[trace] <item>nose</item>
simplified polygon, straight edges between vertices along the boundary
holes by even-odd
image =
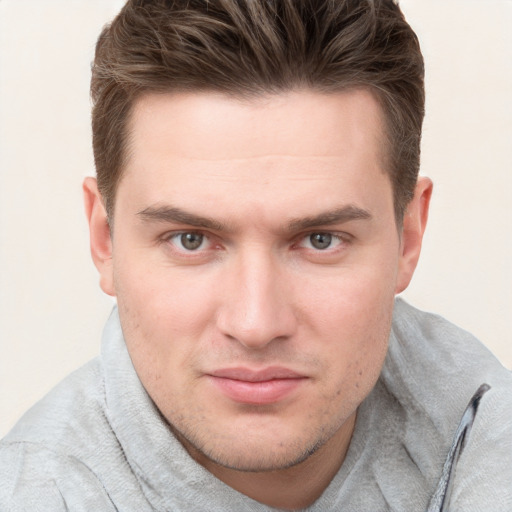
[[[288,338],[294,334],[297,324],[297,320],[294,312],[292,290],[287,280],[286,271],[278,261],[269,254],[248,251],[249,254],[240,256],[226,267],[220,296],[221,302],[217,317],[217,326],[223,335],[236,340],[248,349],[257,350],[265,347],[275,340]]]

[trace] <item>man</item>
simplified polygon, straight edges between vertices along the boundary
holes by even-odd
[[[419,257],[432,187],[430,180],[418,177],[420,140],[424,106],[423,63],[416,38],[393,1],[224,0],[171,2],[132,0],[99,38],[93,70],[93,143],[98,177],[83,184],[93,255],[104,291],[118,299],[105,330],[101,357],[72,375],[23,417],[0,447],[0,510],[427,510],[509,510],[512,505],[511,422],[510,416],[512,377],[474,338],[440,318],[417,311],[394,297],[408,286]]]

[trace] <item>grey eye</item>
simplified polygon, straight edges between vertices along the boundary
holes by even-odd
[[[202,245],[204,237],[202,234],[196,233],[190,232],[192,233],[184,233],[180,235],[180,242],[184,249],[192,251],[198,249]]]
[[[321,250],[329,248],[332,242],[332,235],[328,233],[314,233],[309,236],[310,243],[313,248]]]

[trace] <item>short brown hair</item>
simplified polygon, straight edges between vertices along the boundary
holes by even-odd
[[[369,88],[380,102],[385,115],[387,145],[385,166],[393,187],[396,219],[400,222],[413,195],[419,168],[421,130],[424,114],[424,65],[417,37],[405,20],[396,2],[392,0],[129,0],[112,23],[104,28],[97,43],[91,81],[93,144],[98,183],[108,214],[112,215],[116,189],[122,174],[128,138],[127,127],[132,104],[139,95],[148,92],[185,91],[214,91],[239,96],[247,96],[281,92],[302,87],[325,93],[363,87]]]

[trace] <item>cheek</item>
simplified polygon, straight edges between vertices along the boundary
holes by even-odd
[[[123,301],[131,310],[132,314],[139,316],[140,321],[145,323],[147,329],[154,330],[161,328],[171,332],[177,332],[181,334],[197,328],[206,318],[211,317],[211,311],[214,306],[215,295],[211,276],[188,270],[177,269],[169,266],[153,265],[149,262],[142,261],[140,265],[127,262],[116,267],[115,277],[118,299]]]
[[[164,375],[177,375],[177,370],[196,358],[194,351],[199,351],[200,340],[208,337],[215,308],[215,294],[207,292],[199,279],[194,279],[190,273],[186,275],[171,268],[152,269],[150,265],[138,265],[132,261],[125,261],[115,267],[115,278],[119,312],[128,349],[137,372],[147,389],[152,386],[151,382],[165,381]]]
[[[294,295],[299,298],[300,309],[305,316],[309,318],[309,322],[323,329],[330,329],[341,337],[350,332],[358,339],[364,339],[364,333],[376,330],[389,316],[393,306],[396,270],[393,266],[380,265],[366,266],[340,268],[327,275],[319,275],[306,279],[302,278],[299,285],[294,291]]]
[[[330,390],[345,396],[353,394],[356,401],[363,398],[369,393],[380,373],[386,355],[394,302],[394,288],[393,279],[388,279],[380,273],[368,272],[348,273],[320,286],[310,286],[310,305],[303,304],[302,309],[309,317],[309,324],[314,326],[315,331],[312,336],[323,341],[321,349],[325,351],[325,360],[330,367],[332,378]]]

